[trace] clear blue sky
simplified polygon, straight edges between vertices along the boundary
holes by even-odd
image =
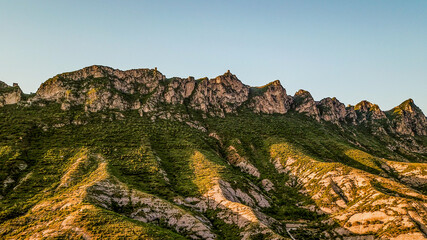
[[[168,77],[177,76],[214,77],[223,73],[229,69],[247,85],[260,86],[278,78],[291,96],[299,89],[309,90],[316,100],[333,95],[346,104],[354,104],[365,99],[378,104],[383,110],[387,110],[410,98],[427,114],[427,0],[418,0],[299,1],[160,1],[111,1],[107,0],[79,1],[42,1],[0,0],[0,79],[7,83],[18,82],[25,92],[35,92],[42,82],[58,73],[76,70],[89,65],[99,64],[121,69],[156,67]]]

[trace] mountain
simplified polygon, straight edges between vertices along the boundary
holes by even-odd
[[[278,80],[261,87],[252,87],[244,84],[229,71],[213,79],[168,78],[156,69],[136,69],[124,71],[103,66],[91,66],[77,71],[57,75],[43,83],[35,94],[23,94],[17,84],[11,87],[0,81],[0,182],[0,235],[2,239],[39,238],[123,239],[409,239],[426,239],[427,233],[427,127],[425,114],[410,99],[389,111],[383,111],[375,104],[365,101],[347,107],[336,98],[326,98],[316,102],[308,91],[300,90],[291,97]]]
[[[18,85],[17,83],[13,84],[13,86],[10,86],[5,83],[1,81],[0,82],[0,107],[10,104],[15,104],[21,101],[22,91]]]

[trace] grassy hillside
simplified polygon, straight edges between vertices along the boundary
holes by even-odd
[[[355,214],[367,211],[355,205],[366,194],[357,192],[338,210],[329,212],[319,211],[320,199],[333,210],[336,206],[337,199],[344,196],[346,192],[329,195],[317,181],[317,190],[305,181],[306,172],[315,172],[318,180],[340,167],[342,176],[353,172],[371,179],[377,177],[383,179],[366,186],[371,191],[381,193],[384,198],[396,196],[416,205],[425,202],[426,186],[409,180],[418,176],[411,169],[427,170],[427,152],[407,150],[404,144],[392,151],[388,148],[396,142],[414,141],[421,146],[426,146],[427,137],[404,138],[390,134],[386,136],[374,135],[370,129],[363,126],[339,127],[330,123],[319,122],[298,113],[291,112],[284,115],[259,115],[243,110],[236,115],[230,115],[223,118],[204,118],[196,112],[191,112],[190,117],[183,120],[152,119],[148,116],[141,117],[137,111],[105,111],[90,113],[77,106],[63,112],[58,104],[50,103],[43,107],[37,106],[23,107],[11,104],[0,109],[0,179],[2,183],[0,203],[0,238],[40,237],[45,236],[64,238],[117,238],[176,239],[195,238],[242,239],[289,238],[286,224],[295,223],[308,230],[290,232],[298,239],[315,239],[338,235],[337,228],[350,228],[348,219],[338,220],[334,217],[336,213]],[[424,222],[412,216],[415,226],[397,226],[395,232],[384,230],[365,234],[393,236],[419,231]],[[147,199],[165,206],[160,211],[150,204]],[[325,189],[340,188],[339,183],[330,183]],[[395,161],[410,168],[393,167]],[[290,158],[297,161],[297,165],[287,164]],[[266,182],[271,182],[273,188],[266,187]],[[169,217],[161,215],[163,210],[168,213]],[[317,193],[327,194],[318,198]],[[357,234],[350,231],[347,235]],[[289,171],[288,166],[295,166]]]

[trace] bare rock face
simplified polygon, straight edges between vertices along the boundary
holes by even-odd
[[[241,232],[240,235],[241,239],[248,240],[261,233],[265,236],[264,239],[286,239],[276,233],[283,233],[280,222],[266,215],[258,210],[258,208],[271,207],[268,201],[263,194],[258,193],[259,189],[253,188],[249,190],[249,194],[239,189],[235,189],[227,182],[221,179],[212,179],[213,185],[201,198],[187,198],[183,201],[179,201],[181,204],[204,213],[208,209],[214,210],[216,213],[216,217],[222,220],[227,224],[234,225],[239,228]]]
[[[169,84],[164,95],[164,101],[168,103],[175,104],[183,104],[185,99],[190,97],[194,90],[196,85],[196,80],[192,77],[186,78],[188,79],[173,78]]]
[[[364,172],[360,170],[350,168],[342,163],[327,163],[327,171],[318,171],[321,165],[326,170],[324,163],[308,157],[297,157],[292,151],[290,146],[277,146],[271,148],[273,163],[282,164],[279,169],[276,165],[276,170],[283,169],[290,175],[297,178],[304,188],[306,192],[316,203],[320,210],[331,215],[342,227],[333,230],[340,238],[347,239],[346,237],[360,237],[355,234],[367,235],[373,233],[380,233],[377,239],[392,239],[401,233],[410,234],[401,239],[410,239],[411,234],[421,235],[426,233],[427,216],[426,205],[427,197],[396,181]],[[410,165],[401,163],[395,164],[389,160],[390,165],[398,172],[414,179],[419,175],[424,168],[419,164],[417,169]],[[386,194],[378,189],[387,189],[394,192],[400,191],[411,197],[401,197],[397,194]],[[391,226],[398,231],[391,232],[383,231]],[[290,152],[282,154],[277,150],[285,148]],[[338,239],[338,237],[331,237],[331,239]]]
[[[354,108],[358,116],[358,121],[360,122],[364,122],[370,120],[375,120],[386,119],[386,117],[385,113],[381,111],[378,105],[370,103],[369,101],[364,100],[357,104]]]
[[[407,101],[387,112],[382,112],[378,106],[367,101],[362,101],[356,105],[346,107],[335,98],[326,98],[316,102],[308,91],[302,90],[297,91],[294,97],[289,96],[281,85],[279,80],[274,81],[262,87],[250,87],[244,84],[234,75],[228,72],[213,79],[207,78],[196,80],[192,77],[184,78],[167,78],[155,69],[135,69],[124,71],[108,67],[95,65],[72,72],[60,74],[44,82],[37,91],[36,96],[28,101],[35,102],[41,100],[54,101],[60,103],[63,110],[67,110],[73,105],[83,105],[85,110],[94,112],[106,109],[126,110],[133,109],[138,110],[141,116],[149,113],[153,116],[162,115],[162,106],[167,104],[201,111],[204,116],[218,116],[223,117],[227,114],[236,113],[239,107],[245,106],[257,113],[276,114],[285,114],[291,109],[311,117],[318,121],[322,120],[331,122],[335,124],[346,123],[355,125],[363,123],[370,125],[374,124],[378,134],[386,133],[386,129],[391,132],[406,135],[427,135],[427,121],[421,110],[415,106],[412,100]],[[13,104],[21,101],[22,92],[18,85],[11,87],[4,83],[0,83],[0,106],[7,104]],[[176,114],[169,113],[162,118],[172,119]],[[377,122],[384,123],[388,125],[378,127]]]
[[[319,111],[313,98],[309,92],[302,89],[295,93],[294,99],[294,103],[295,109],[297,112],[304,113],[307,115],[312,117],[319,121],[320,119],[319,115],[320,115]]]
[[[199,216],[198,218],[170,203],[155,196],[135,190],[131,191],[125,185],[116,183],[110,180],[105,180],[96,183],[96,184],[88,188],[87,200],[108,209],[121,209],[127,207],[128,211],[123,213],[129,217],[142,222],[159,222],[163,221],[167,226],[179,232],[183,232],[189,235],[190,239],[215,239],[216,235],[211,230],[210,221]]]
[[[0,82],[0,107],[10,104],[14,104],[18,103],[21,99],[22,95],[22,91],[18,85],[16,84],[15,84],[12,86],[10,86],[5,83],[1,81]]]
[[[261,182],[262,185],[265,191],[266,190],[268,192],[272,190],[275,190],[274,185],[269,179],[263,179]]]
[[[54,101],[62,103],[65,110],[69,105],[76,104],[84,104],[86,109],[90,111],[98,111],[105,108],[124,110],[125,109],[136,108],[140,106],[138,96],[148,94],[158,87],[160,81],[166,78],[156,70],[148,69],[136,69],[124,71],[102,66],[91,66],[74,72],[60,74],[48,80],[41,85],[36,94],[36,99],[42,99]]]
[[[345,105],[335,98],[328,98],[330,97],[322,99],[322,100],[316,104],[319,110],[321,118],[326,121],[330,121],[336,123],[343,121],[344,121],[347,114],[345,107]]]
[[[254,166],[245,158],[239,155],[239,154],[234,146],[229,146],[227,150],[227,159],[231,164],[240,168],[242,172],[244,172],[249,174],[258,178],[260,177],[260,173],[258,169]]]
[[[407,135],[427,135],[427,122],[426,117],[421,110],[414,103],[413,99],[408,99],[398,106],[389,111],[388,113],[391,117],[391,121],[393,126],[397,133]]]
[[[191,99],[190,106],[196,110],[200,110],[213,116],[223,116],[227,113],[235,112],[238,107],[248,100],[249,92],[249,87],[245,85],[234,75],[229,71],[223,75],[219,76],[214,79],[204,79],[198,82]]]
[[[262,92],[262,95],[257,95],[253,97],[252,103],[250,103],[250,107],[253,108],[254,112],[261,113],[266,113],[271,114],[275,113],[284,114],[290,109],[293,101],[292,97],[288,96],[285,89],[281,85],[279,79],[261,87],[252,88],[251,91],[255,94],[260,94],[257,92]]]
[[[355,124],[357,123],[357,116],[356,112],[354,108],[355,107],[350,105],[346,107],[346,114],[345,118],[348,123]]]
[[[234,75],[228,72],[213,79],[196,80],[191,77],[186,79],[176,78],[168,79],[155,69],[137,69],[124,71],[102,66],[92,66],[73,72],[60,74],[50,79],[41,85],[37,92],[36,99],[43,99],[62,103],[63,109],[67,109],[70,105],[84,104],[87,111],[98,111],[102,109],[116,109],[120,110],[133,109],[141,109],[141,113],[156,111],[158,103],[164,103],[176,105],[185,103],[194,109],[202,111],[212,116],[223,116],[227,113],[232,113],[248,99],[249,87],[245,85]]]

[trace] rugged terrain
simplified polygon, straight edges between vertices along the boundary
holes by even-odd
[[[87,239],[299,239],[427,239],[427,119],[411,98],[389,111],[383,111],[376,105],[367,101],[348,107],[335,98],[327,98],[317,101],[305,89],[289,95],[278,80],[261,87],[248,87],[229,71],[213,79],[168,78],[155,69],[137,69],[124,71],[102,66],[92,66],[76,71],[57,75],[43,83],[35,94],[24,94],[16,83],[12,87],[0,81],[0,182],[0,239],[76,238]]]

